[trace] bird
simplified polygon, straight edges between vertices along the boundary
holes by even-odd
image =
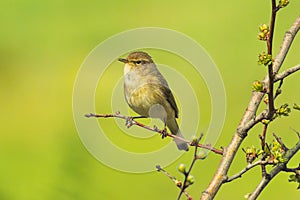
[[[130,108],[142,117],[158,118],[162,120],[166,127],[168,127],[172,134],[177,136],[174,140],[179,150],[189,151],[188,144],[183,140],[184,138],[179,128],[176,118],[178,118],[178,108],[176,104],[175,99],[164,76],[159,71],[151,56],[147,53],[142,51],[131,52],[126,58],[118,58],[119,61],[125,64],[124,69],[124,91],[125,99]],[[176,138],[178,137],[183,139]]]

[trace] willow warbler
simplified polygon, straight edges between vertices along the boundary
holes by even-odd
[[[173,95],[169,87],[167,82],[161,73],[160,73],[152,59],[147,53],[143,52],[134,52],[129,54],[127,58],[119,58],[119,61],[125,63],[124,72],[124,89],[125,97],[126,101],[131,108],[137,113],[142,116],[146,117],[157,118],[161,119],[173,134],[183,138],[176,120],[178,117],[178,109]],[[179,150],[183,150],[188,151],[188,147],[187,143],[177,138],[173,138]]]

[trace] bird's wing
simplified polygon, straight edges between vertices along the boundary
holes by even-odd
[[[176,104],[175,99],[170,89],[169,88],[162,85],[161,86],[161,91],[162,89],[164,96],[165,94],[165,97],[170,104],[173,109],[174,109],[175,113],[175,117],[178,118],[178,108]]]

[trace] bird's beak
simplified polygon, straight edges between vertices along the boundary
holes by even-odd
[[[128,60],[123,58],[120,58],[117,60],[124,63],[128,63]]]

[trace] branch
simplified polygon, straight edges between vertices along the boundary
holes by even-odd
[[[297,134],[298,138],[299,140],[300,138],[300,133],[296,130],[294,128],[290,127],[291,131],[292,130]]]
[[[162,172],[163,173],[175,183],[177,187],[181,188],[179,189],[182,189],[182,182],[176,179],[177,178],[171,175],[166,171],[163,169],[162,169],[160,165],[156,165],[157,170],[158,172]],[[181,193],[185,194],[188,199],[188,200],[192,200],[192,198],[186,190],[182,190],[184,191],[180,190],[183,192]]]
[[[298,166],[299,167],[293,168],[285,168],[281,171],[290,172],[297,173],[300,169],[300,162]]]
[[[198,137],[194,143],[195,143],[194,157],[190,166],[187,172],[184,172],[185,177],[183,185],[177,199],[180,200],[182,193],[184,193],[186,188],[190,185],[186,184],[188,183],[188,178],[193,167],[196,161],[196,160],[200,159],[204,159],[204,157],[202,158],[197,155],[198,149],[198,145],[197,145],[202,138],[203,136],[203,134],[201,134],[199,138]]]
[[[94,113],[85,114],[85,117],[90,118],[90,117],[101,118],[118,118],[126,120],[126,124],[127,128],[129,128],[134,125],[138,126],[143,128],[160,134],[164,136],[165,138],[165,136],[178,139],[185,142],[191,146],[193,146],[197,145],[197,147],[198,147],[209,150],[219,155],[221,155],[223,154],[223,150],[220,150],[213,147],[209,144],[203,144],[197,143],[196,145],[193,141],[189,141],[183,138],[173,134],[169,133],[164,129],[165,130],[161,130],[156,127],[151,127],[134,120],[136,118],[142,118],[140,117],[133,117],[121,115],[118,111],[116,114],[92,114]]]
[[[268,66],[268,81],[269,79],[268,86],[268,94],[269,104],[268,102],[269,107],[268,118],[272,118],[273,115],[275,111],[274,104],[274,81],[273,67],[273,63],[271,62]],[[272,0],[272,9],[270,27],[269,36],[267,40],[268,52],[269,55],[272,55],[272,50],[273,50],[272,46],[273,40],[274,31],[276,16],[278,9],[276,6],[276,0]]]
[[[284,36],[283,43],[282,43],[279,51],[273,63],[273,68],[274,74],[278,73],[284,61],[287,54],[294,39],[296,35],[299,30],[300,26],[300,16],[298,16],[298,17],[293,24],[289,30],[287,31],[286,32]]]
[[[300,64],[297,65],[286,70],[278,74],[274,77],[274,82],[276,82],[280,80],[282,80],[288,76],[298,71],[299,69],[300,71]]]
[[[182,184],[182,181],[178,180],[173,176],[163,169],[158,164],[156,167],[158,172],[162,172],[173,181],[176,185],[176,186],[180,188],[180,192],[177,198],[177,200],[181,200],[180,199],[183,193],[184,194],[187,196],[188,200],[192,200],[192,197],[187,193],[186,189],[191,185],[194,183],[194,177],[190,175],[192,169],[197,159],[204,159],[206,158],[206,154],[199,154],[198,156],[198,145],[197,145],[202,138],[203,136],[203,134],[201,134],[199,138],[195,138],[193,139],[193,143],[195,143],[194,157],[190,166],[188,170],[186,172],[186,168],[184,164],[180,164],[178,167],[178,171],[184,174],[184,180]]]
[[[286,164],[288,163],[281,163],[279,164],[278,164],[271,170],[269,175],[262,178],[261,182],[259,184],[253,192],[249,195],[248,200],[253,200],[257,198],[262,191],[275,176],[281,171],[286,171],[287,169]],[[299,151],[300,147],[300,140],[298,140],[298,141],[294,147],[290,149],[285,153],[284,157],[287,161],[287,162]]]
[[[267,160],[261,160],[263,159],[259,160],[252,164],[249,163],[245,168],[238,173],[232,176],[227,178],[224,182],[225,183],[230,182],[238,178],[241,178],[244,173],[245,173],[254,167],[260,165],[264,165],[264,166],[269,164],[273,164],[274,163]]]
[[[247,108],[236,130],[230,143],[227,148],[224,148],[224,152],[218,168],[215,174],[210,183],[204,192],[203,192],[200,200],[213,199],[216,194],[219,190],[221,186],[226,179],[229,168],[237,151],[244,139],[247,135],[249,130],[260,121],[256,120],[256,113],[264,95],[264,93],[258,92],[253,92]],[[277,74],[280,69],[292,43],[294,38],[299,30],[300,24],[300,15],[295,21],[291,27],[286,33],[278,54],[274,60],[273,65],[273,74]],[[264,85],[268,86],[268,77],[265,77],[263,81]],[[258,115],[262,118],[265,116]]]
[[[281,88],[283,84],[283,79],[281,79],[278,86],[276,90],[276,92],[274,96],[274,101],[281,93]]]
[[[263,134],[261,135],[259,135],[260,141],[261,139],[261,144],[262,150],[264,150],[266,145],[266,135],[268,127],[268,124],[265,124],[263,130]],[[266,176],[266,169],[265,165],[261,165],[261,168],[262,176]],[[265,160],[264,155],[262,158],[263,162]]]

